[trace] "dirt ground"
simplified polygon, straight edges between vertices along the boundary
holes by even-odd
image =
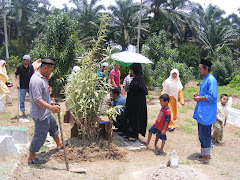
[[[126,147],[121,145],[120,141],[113,138],[113,144],[103,140],[93,144],[84,143],[75,139],[70,139],[70,146],[67,147],[67,153],[69,160],[70,168],[84,168],[88,171],[85,175],[66,171],[63,154],[63,150],[57,151],[53,148],[42,148],[38,156],[47,160],[46,164],[39,166],[31,165],[30,167],[27,163],[27,150],[19,159],[19,165],[11,175],[11,179],[29,180],[42,179],[101,179],[162,179],[230,179],[240,179],[240,173],[239,169],[240,165],[240,128],[229,124],[224,129],[224,135],[222,145],[214,145],[212,149],[212,158],[209,164],[194,164],[195,155],[200,152],[200,145],[197,134],[197,124],[192,118],[195,102],[191,100],[186,100],[185,106],[178,105],[178,117],[176,123],[176,131],[167,133],[168,139],[165,146],[166,156],[160,156],[154,154],[154,135],[151,141],[148,149],[138,152],[128,151]],[[11,126],[28,127],[30,142],[33,135],[34,129],[34,123],[29,116],[30,122],[11,123],[10,118],[14,117],[17,113],[17,92],[16,89],[12,95],[13,104],[6,107],[5,113],[0,113],[0,126]],[[160,109],[160,106],[157,95],[153,94],[153,98],[148,105],[148,125],[151,126],[154,122]],[[179,168],[170,168],[166,166],[174,149],[176,150],[179,157]],[[70,135],[70,124],[63,124],[64,134],[64,139],[69,139]],[[61,103],[62,111],[61,118],[65,113],[64,103]],[[26,111],[29,115],[29,102],[27,99],[26,106]],[[140,136],[140,140],[145,142],[147,137],[147,132],[145,137]],[[235,97],[233,102],[240,102]],[[157,143],[159,147],[161,142]]]

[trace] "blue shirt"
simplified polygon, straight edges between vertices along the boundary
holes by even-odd
[[[120,105],[122,105],[123,106],[121,111],[121,115],[124,115],[125,108],[126,102],[126,98],[124,97],[120,94],[119,95],[113,102],[112,100],[112,106],[114,107]],[[117,108],[116,111],[120,113],[120,108]]]
[[[218,85],[216,80],[214,76],[210,73],[208,75],[204,77],[202,83],[200,87],[199,96],[204,96],[209,100],[207,101],[201,101],[197,102],[194,113],[193,118],[196,119],[199,124],[205,125],[209,125],[213,124],[216,120],[217,110],[217,103],[218,89]]]

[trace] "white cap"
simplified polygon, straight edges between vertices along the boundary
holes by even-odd
[[[76,73],[80,70],[80,67],[78,66],[74,66],[72,70],[73,71]]]
[[[27,55],[27,54],[23,56],[23,59],[30,60],[30,58],[31,60],[30,55]]]
[[[101,65],[107,67],[108,67],[108,64],[109,63],[105,62]]]

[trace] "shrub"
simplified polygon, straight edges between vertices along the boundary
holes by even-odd
[[[232,80],[227,86],[233,88],[234,88],[240,91],[240,76],[235,76]]]
[[[21,60],[18,56],[10,56],[9,58],[9,62],[8,63],[10,67],[17,67],[19,64]]]
[[[8,43],[8,51],[10,56],[18,56],[18,41],[16,40],[10,40]],[[6,55],[6,53],[5,46],[2,46],[0,50],[0,54],[2,59],[5,59]],[[28,53],[28,48],[26,46],[22,46],[22,54],[23,52],[22,56],[23,55]]]
[[[110,85],[106,82],[106,78],[101,78],[96,75],[96,73],[98,66],[98,59],[95,58],[95,52],[101,48],[100,45],[101,42],[104,41],[106,30],[107,32],[106,26],[109,24],[106,24],[107,16],[103,14],[98,34],[98,38],[95,44],[92,49],[82,55],[82,57],[78,59],[81,68],[78,72],[71,77],[70,81],[67,85],[65,89],[65,94],[68,105],[71,110],[74,114],[78,123],[78,127],[83,139],[87,139],[91,141],[96,140],[98,132],[97,127],[97,123],[101,105],[104,96],[107,91],[106,91]],[[114,119],[114,116],[116,116],[116,111],[110,109],[107,112],[109,116]]]
[[[142,52],[146,56],[154,62],[154,65],[143,65],[143,70],[145,81],[148,87],[162,87],[162,84],[165,79],[169,77],[170,73],[170,71],[174,68],[178,69],[180,74],[180,78],[183,85],[185,85],[192,77],[193,72],[193,68],[189,67],[184,63],[179,63],[178,60],[178,50],[176,49],[171,49],[171,45],[170,41],[167,41],[166,33],[165,31],[161,31],[159,35],[160,36],[158,36],[154,34],[148,38]]]
[[[214,55],[215,61],[212,67],[212,73],[215,77],[220,85],[226,85],[231,81],[234,76],[232,55],[231,51],[227,46],[223,45],[224,46],[219,47],[214,51]]]
[[[191,43],[185,43],[181,45],[178,48],[179,53],[179,57],[178,58],[180,63],[184,63],[189,67],[193,67],[194,75],[194,76],[198,76],[198,67],[200,60],[200,53],[198,48]]]
[[[53,75],[49,81],[50,85],[53,89],[54,94],[59,95],[61,91],[64,87],[67,81],[67,75],[71,73],[71,68],[74,66],[77,52],[77,38],[75,34],[76,22],[71,19],[68,15],[62,13],[57,16],[51,16],[49,19],[42,39],[36,39],[34,42],[34,48],[30,54],[33,59],[38,59],[42,57],[48,57],[56,59],[56,64],[53,73]]]
[[[153,69],[154,69],[158,61],[162,60],[163,58],[166,62],[169,58],[170,59],[176,62],[178,61],[178,53],[177,49],[171,49],[171,42],[167,40],[167,36],[165,31],[161,31],[158,36],[156,34],[150,35],[146,41],[146,42],[143,47],[142,53],[147,57],[154,62]]]

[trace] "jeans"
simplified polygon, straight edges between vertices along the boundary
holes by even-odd
[[[198,132],[199,138],[201,145],[201,154],[204,156],[209,156],[211,153],[211,144],[212,140],[211,133],[211,129],[212,125],[203,125],[198,123]]]
[[[25,112],[25,103],[24,105],[25,101],[26,93],[28,92],[29,95],[29,89],[20,89],[20,110],[21,112]]]
[[[58,127],[57,123],[54,117],[52,116],[49,117],[41,121],[37,119],[34,119],[35,123],[35,129],[33,138],[31,142],[30,151],[31,152],[38,152],[43,145],[46,139],[48,132],[50,133],[50,136],[54,137],[58,135],[59,134]]]

